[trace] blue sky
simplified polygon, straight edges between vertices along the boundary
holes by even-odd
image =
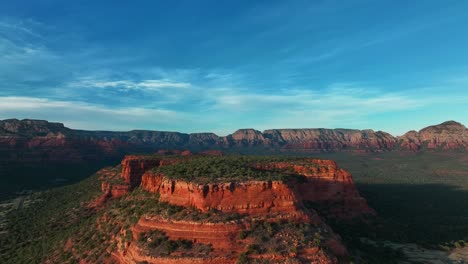
[[[0,0],[0,118],[34,118],[62,122],[73,128],[100,130],[120,130],[143,129],[195,132],[212,131],[223,136],[239,128],[302,128],[311,127],[372,129],[387,131],[395,135],[448,120],[455,120],[468,125],[468,1],[235,1],[60,1]]]

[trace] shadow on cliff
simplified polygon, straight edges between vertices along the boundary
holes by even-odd
[[[343,235],[357,237],[361,236],[379,240],[391,240],[397,242],[408,242],[426,245],[436,245],[441,243],[459,240],[468,241],[468,191],[451,185],[437,184],[359,184],[358,188],[361,194],[367,201],[370,207],[374,208],[378,214],[377,220],[371,225],[361,223],[349,226],[336,226],[337,231]]]

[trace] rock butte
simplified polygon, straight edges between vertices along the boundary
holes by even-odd
[[[131,155],[124,158],[121,163],[123,183],[115,184],[109,183],[103,176],[102,188],[106,197],[120,197],[126,192],[139,185],[142,189],[152,193],[158,193],[161,201],[184,207],[193,207],[205,212],[214,209],[224,212],[237,213],[253,218],[274,222],[284,220],[309,223],[320,226],[330,234],[325,243],[328,249],[328,253],[319,248],[309,248],[297,253],[297,258],[308,263],[338,263],[339,258],[347,255],[346,248],[341,244],[340,239],[313,209],[304,210],[304,202],[311,202],[320,206],[329,217],[347,219],[375,213],[359,194],[352,180],[351,174],[340,168],[332,160],[306,159],[306,165],[300,165],[289,162],[259,162],[251,165],[260,170],[287,170],[303,176],[304,180],[290,179],[284,181],[254,181],[199,184],[178,179],[171,179],[160,173],[154,172],[153,168],[177,163],[179,159],[167,159],[163,157]],[[133,263],[146,261],[148,263],[235,263],[240,253],[244,251],[252,241],[238,238],[241,231],[249,229],[251,221],[240,220],[224,223],[214,223],[203,221],[172,220],[153,215],[144,215],[132,229],[133,241],[137,241],[142,233],[153,230],[163,231],[171,240],[182,239],[190,240],[196,243],[211,244],[213,249],[208,258],[166,257],[149,256],[143,253],[136,242],[123,245],[125,249],[112,252],[114,259],[121,263]],[[275,256],[264,254],[254,255],[249,258],[266,259],[272,263],[282,263],[286,260],[284,256]]]

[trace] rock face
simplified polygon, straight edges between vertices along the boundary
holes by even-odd
[[[408,149],[415,151],[423,149],[430,149],[434,150],[438,149],[445,150],[464,150],[468,149],[468,129],[463,125],[454,121],[448,121],[441,124],[424,128],[418,132],[414,131],[410,131],[399,138],[401,148]]]
[[[428,127],[418,132],[411,131],[401,137],[396,138],[386,132],[369,130],[335,129],[273,129],[262,132],[252,129],[241,129],[230,135],[224,137],[220,137],[212,133],[197,133],[189,134],[174,132],[136,130],[125,132],[93,131],[74,130],[67,128],[62,124],[49,122],[41,120],[26,120],[9,119],[0,121],[0,154],[3,160],[40,161],[84,161],[120,158],[127,153],[147,153],[162,149],[217,150],[237,151],[242,149],[290,152],[373,151],[411,150],[415,151],[428,149],[449,150],[464,150],[468,148],[467,130],[463,125],[453,121],[446,122],[439,125]]]
[[[360,195],[352,179],[352,175],[344,169],[338,168],[337,164],[331,160],[310,159],[309,162],[316,166],[311,166],[297,165],[286,162],[272,163],[259,165],[256,167],[267,170],[293,170],[296,174],[305,176],[305,180],[290,184],[294,190],[297,198],[303,201],[316,203],[324,209],[329,216],[341,218],[350,218],[357,217],[363,214],[376,214],[373,210],[367,206],[367,202]]]
[[[375,132],[371,130],[332,129],[275,129],[273,130],[267,130],[263,133],[273,141],[278,142],[286,148],[290,150],[304,150],[327,151],[337,151],[350,149],[365,150],[391,150],[396,144],[396,139],[391,135],[385,132],[379,131]]]
[[[184,181],[177,181],[171,180],[163,175],[152,174],[150,171],[143,175],[142,186],[144,190],[160,194],[160,200],[176,205],[187,207],[192,206],[206,212],[213,208],[224,212],[233,212],[252,215],[282,214],[291,217],[303,217],[304,215],[298,209],[301,204],[301,200],[297,198],[294,192],[286,184],[277,181],[267,182],[257,181],[253,182],[239,183],[212,184],[200,185]]]
[[[145,231],[156,230],[163,230],[172,240],[180,239],[195,240],[200,243],[214,245],[217,249],[236,250],[242,250],[233,238],[241,231],[247,229],[248,223],[238,223],[234,222],[228,223],[212,223],[178,220],[169,220],[156,216],[146,216],[141,219],[133,229],[134,239],[138,239],[138,235]]]
[[[127,184],[133,187],[139,186],[141,182],[142,176],[146,171],[150,169],[160,165],[160,160],[149,157],[141,156],[127,156],[121,161],[122,169],[122,176]]]

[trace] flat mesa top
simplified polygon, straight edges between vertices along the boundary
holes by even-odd
[[[207,156],[194,156],[190,157],[168,158],[175,163],[174,164],[157,167],[152,170],[154,172],[163,174],[171,179],[178,179],[201,184],[211,183],[257,181],[284,181],[293,177],[303,177],[294,172],[293,165],[299,165],[309,167],[319,167],[323,165],[314,162],[310,158],[278,157],[235,156],[225,156],[221,157]],[[280,164],[284,166],[274,166]]]

